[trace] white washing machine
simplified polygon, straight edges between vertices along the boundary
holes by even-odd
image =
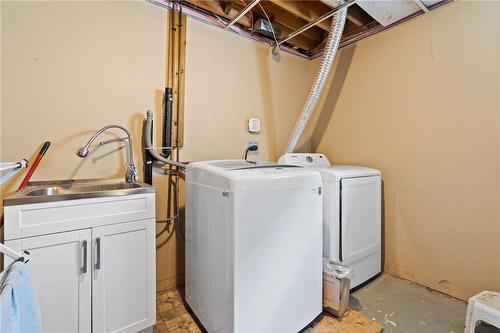
[[[288,333],[301,331],[322,312],[322,209],[321,178],[318,172],[311,169],[292,167],[282,167],[268,163],[255,163],[239,160],[190,162],[186,172],[186,301],[208,332]]]
[[[295,153],[289,153],[280,158],[279,163],[308,167],[318,170],[321,174],[323,182],[323,218],[324,222],[323,237],[323,256],[334,261],[340,261],[353,266],[353,277],[351,281],[351,288],[358,286],[380,273],[382,265],[381,246],[381,175],[379,170],[365,167],[342,165],[331,165],[325,155],[321,154]]]

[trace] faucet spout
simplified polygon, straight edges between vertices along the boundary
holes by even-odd
[[[127,183],[132,183],[136,181],[137,173],[134,162],[133,156],[132,145],[132,141],[130,133],[125,127],[118,125],[109,125],[102,128],[92,135],[88,142],[83,147],[79,149],[76,155],[84,159],[88,155],[90,146],[101,133],[111,128],[117,128],[122,130],[127,134],[126,143],[126,164],[127,170],[125,178]]]

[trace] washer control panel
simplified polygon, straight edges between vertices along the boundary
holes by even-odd
[[[281,156],[278,162],[280,164],[290,165],[294,165],[306,167],[327,167],[331,165],[327,158],[324,154],[310,153],[286,153],[285,155]]]

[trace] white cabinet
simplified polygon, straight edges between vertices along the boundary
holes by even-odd
[[[6,241],[6,245],[17,251],[26,250],[30,252],[30,259],[29,264],[32,271],[42,314],[42,323],[44,332],[54,333],[81,332],[91,332],[91,278],[89,269],[92,259],[88,255],[88,248],[91,241],[91,230],[84,230],[60,233],[17,240]]]
[[[152,327],[156,321],[155,286],[155,225],[154,194],[143,194],[117,198],[98,198],[5,207],[6,225],[5,244],[17,251],[30,251],[30,264],[39,300],[44,332],[53,333],[91,332],[95,333],[114,332],[135,332]],[[11,262],[6,258],[5,266]]]
[[[136,332],[144,328],[145,324],[153,319],[149,317],[155,314],[155,287],[154,264],[155,248],[154,225],[150,223],[138,222],[127,223],[96,228],[92,230],[94,260],[93,265],[93,332]]]

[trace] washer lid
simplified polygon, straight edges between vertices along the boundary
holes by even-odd
[[[321,177],[318,171],[287,165],[283,165],[267,162],[253,162],[241,160],[219,160],[217,161],[211,161],[195,162],[188,164],[186,172],[186,182],[215,188],[230,192],[264,190],[273,190],[308,187],[321,187]]]
[[[356,166],[346,165],[334,165],[327,168],[323,168],[317,169],[321,174],[323,180],[330,181],[338,181],[344,178],[369,177],[367,176],[380,176],[381,174],[379,170],[367,167]]]
[[[204,164],[220,168],[224,170],[245,169],[249,168],[262,167],[274,166],[277,164],[271,162],[263,161],[259,161],[237,160],[214,160],[216,161],[211,161],[199,162]]]

